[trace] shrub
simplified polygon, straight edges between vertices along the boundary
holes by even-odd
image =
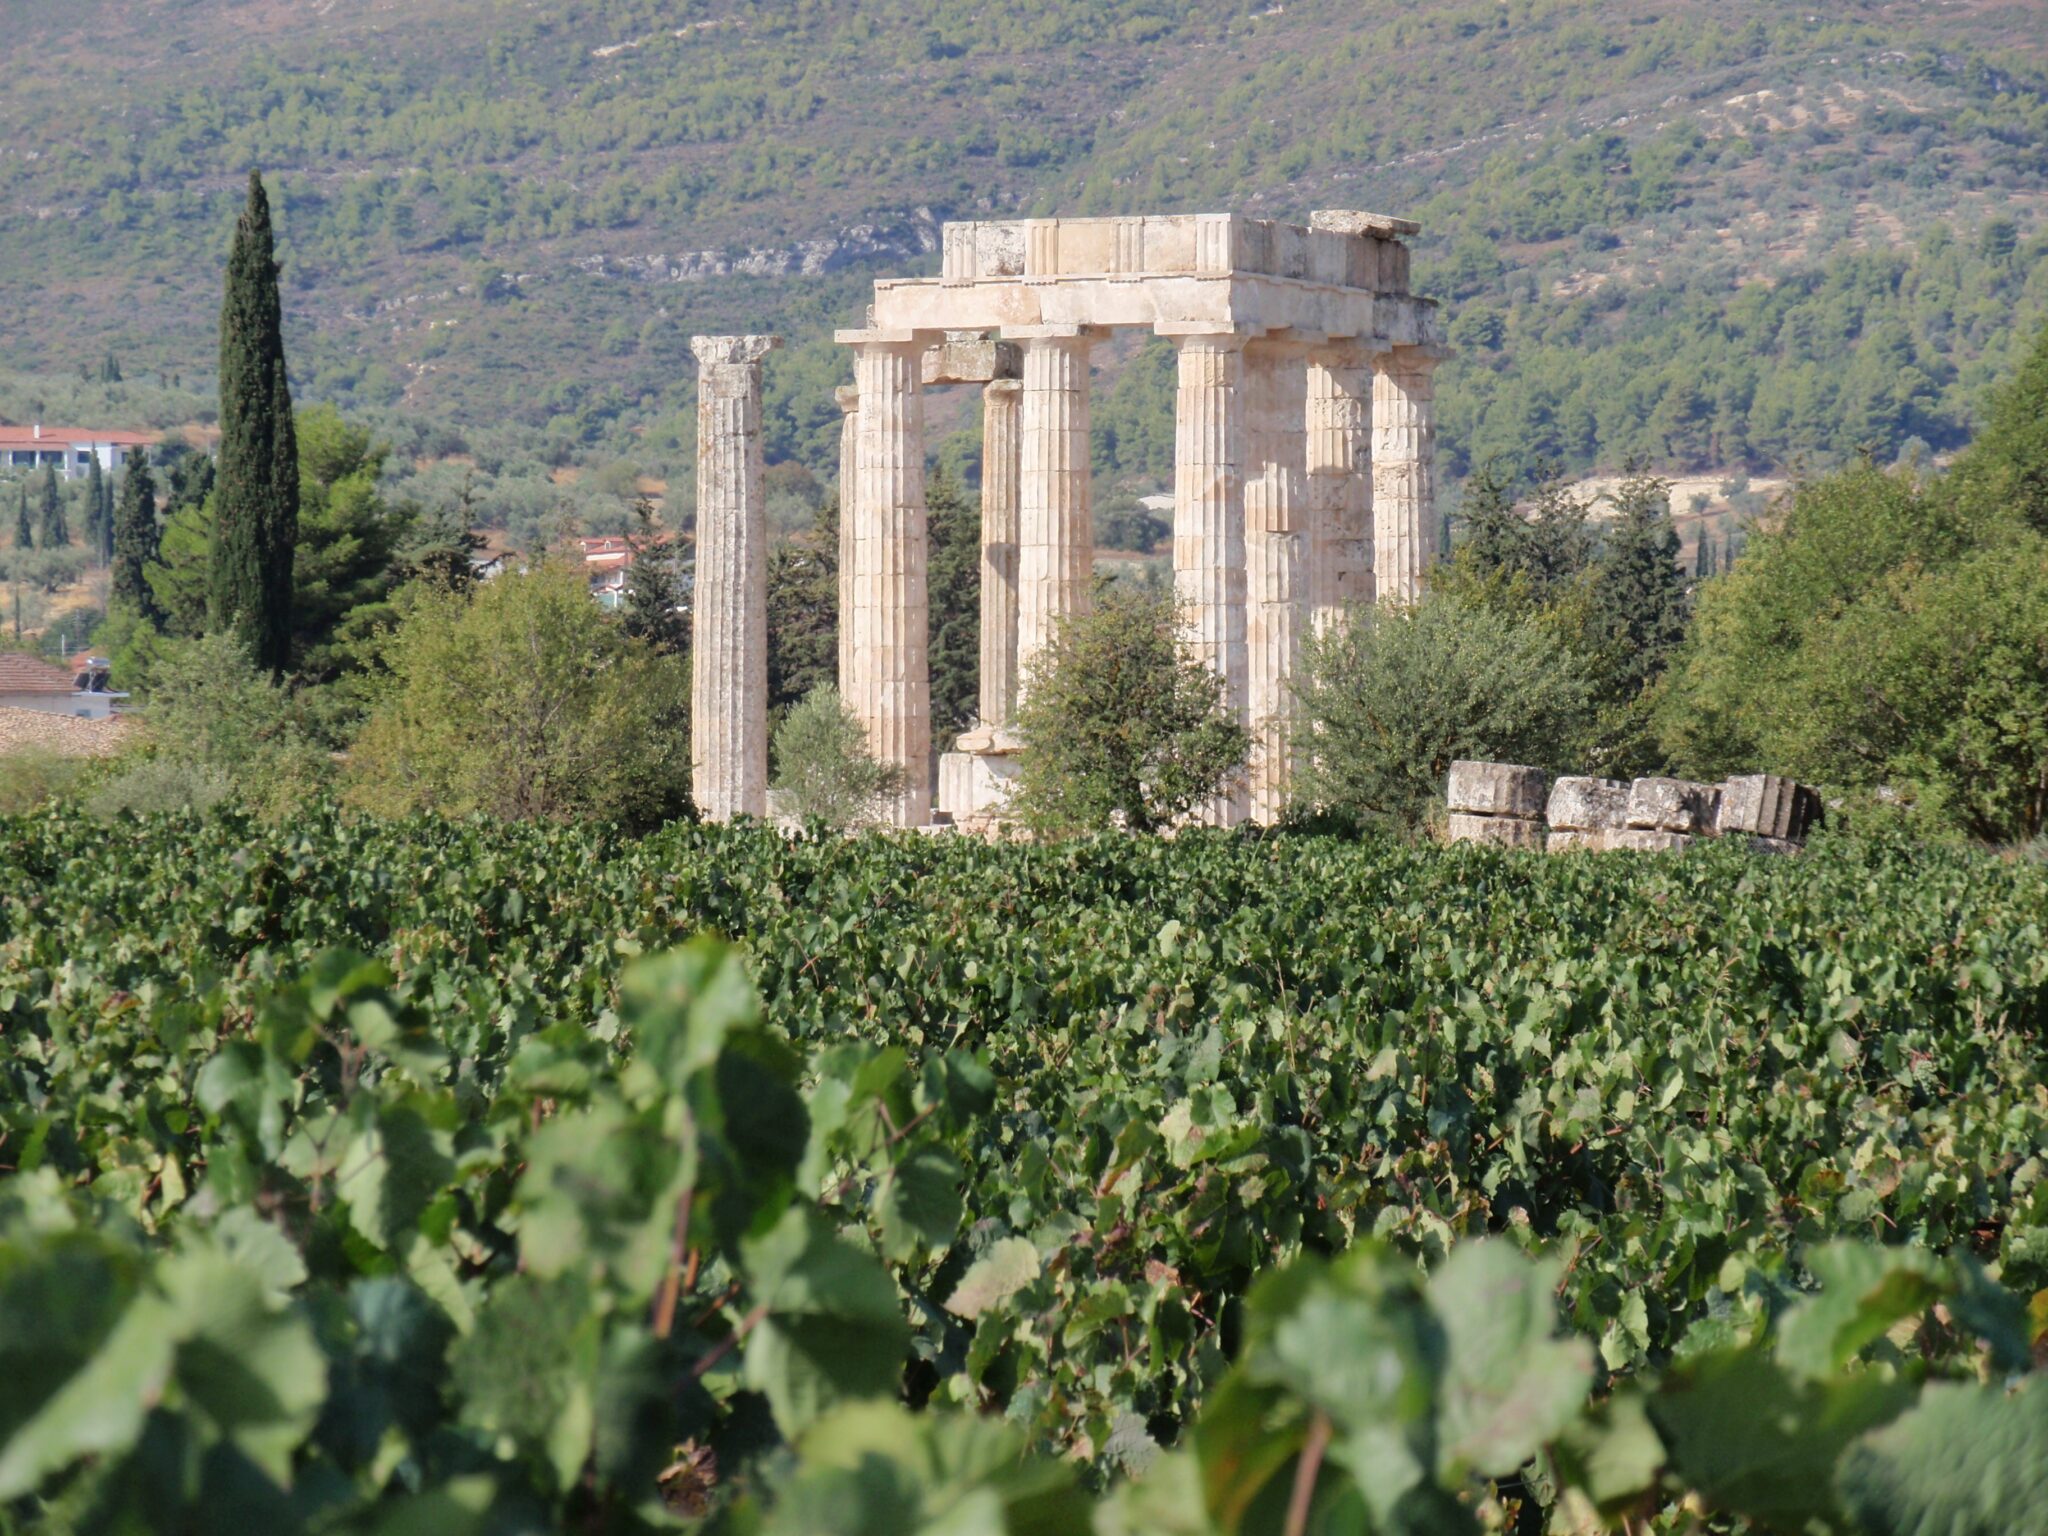
[[[1225,714],[1220,678],[1206,666],[1181,655],[1171,601],[1121,582],[1099,589],[1094,612],[1063,619],[1053,641],[1029,666],[1017,724],[1026,744],[1013,806],[1026,825],[1054,834],[1122,825],[1140,833],[1168,826],[1223,789],[1245,762],[1249,741],[1245,729]]]
[[[1410,831],[1420,825],[1455,758],[1493,759],[1556,767],[1575,763],[1597,713],[1587,663],[1545,622],[1439,595],[1415,606],[1356,609],[1346,623],[1308,640],[1298,685],[1302,722],[1294,796],[1301,807]]]
[[[31,747],[0,755],[0,815],[10,815],[32,810],[68,794],[78,786],[91,765],[87,760],[66,757],[45,749]]]
[[[230,799],[235,793],[235,783],[226,770],[196,759],[171,756],[143,755],[121,768],[90,794],[87,803],[93,815],[109,821],[125,813],[139,815],[181,811],[204,812]]]
[[[901,792],[903,776],[897,765],[880,763],[869,754],[862,726],[843,702],[835,686],[817,685],[794,707],[777,728],[773,740],[776,769],[774,787],[789,814],[805,821],[816,820],[837,828],[875,822],[887,798]]]
[[[423,809],[537,819],[601,818],[643,825],[683,813],[687,807],[688,741],[683,666],[634,637],[592,603],[581,567],[550,561],[521,576],[484,583],[471,594],[427,592],[391,636],[391,679],[353,748],[348,792],[354,802],[379,813],[400,814]]]

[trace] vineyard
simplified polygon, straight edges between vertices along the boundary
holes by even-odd
[[[1731,1531],[2048,1532],[2048,868],[1964,851],[1838,836],[1791,860],[1708,846],[1678,858],[1563,857],[1220,834],[997,847],[957,838],[786,839],[758,830],[680,826],[641,840],[589,829],[423,819],[364,824],[323,809],[281,829],[226,814],[99,825],[50,812],[0,823],[0,1532],[549,1533],[708,1529],[809,1535]]]

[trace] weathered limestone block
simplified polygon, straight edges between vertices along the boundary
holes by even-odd
[[[1741,833],[1770,838],[1789,838],[1796,835],[1799,787],[1794,781],[1773,775],[1756,774],[1729,778],[1723,785],[1716,825],[1720,833]]]
[[[1747,845],[1756,852],[1774,855],[1796,855],[1803,851],[1803,845],[1794,839],[1765,836],[1755,836],[1747,838]]]
[[[939,762],[938,808],[962,826],[1003,817],[1021,767],[1019,758],[1015,754],[953,751],[941,755]]]
[[[1630,786],[1628,782],[1587,776],[1560,776],[1552,785],[1545,818],[1553,829],[1577,831],[1596,831],[1619,828],[1625,825]]]
[[[971,383],[986,383],[994,380],[1021,378],[1021,351],[1017,343],[998,339],[985,332],[949,333],[945,342],[930,348],[924,353],[921,366],[922,381],[926,386]]]
[[[1543,815],[1546,775],[1542,769],[1526,766],[1461,760],[1452,762],[1448,777],[1447,802],[1451,812],[1484,816],[1511,817],[1539,823]]]
[[[1794,799],[1794,814],[1790,836],[1797,839],[1803,839],[1823,824],[1825,817],[1825,805],[1818,790],[1802,784],[1796,787]]]
[[[1695,838],[1684,833],[1644,828],[1630,827],[1602,834],[1608,848],[1651,852],[1680,851],[1690,846]]]
[[[1545,831],[1540,822],[1507,816],[1494,816],[1453,812],[1448,817],[1448,840],[1452,842],[1471,842],[1497,846],[1541,850],[1545,844]]]
[[[1545,844],[1546,850],[1551,853],[1574,851],[1593,852],[1604,851],[1612,846],[1610,831],[1593,829],[1554,829],[1549,832]]]
[[[1690,834],[1711,834],[1714,830],[1720,795],[1719,787],[1667,777],[1636,778],[1630,789],[1625,816],[1628,828]]]

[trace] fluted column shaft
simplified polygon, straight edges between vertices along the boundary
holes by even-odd
[[[857,599],[856,537],[858,526],[856,508],[858,436],[858,389],[852,386],[842,386],[835,391],[835,401],[844,414],[840,441],[838,491],[839,510],[838,563],[837,680],[843,701],[851,696],[852,681],[853,615]]]
[[[1082,336],[1031,337],[1022,341],[1022,385],[1020,398],[1019,529],[1017,589],[1017,661],[1021,686],[1028,687],[1029,670],[1038,654],[1054,640],[1059,618],[1089,611],[1092,595],[1093,536],[1090,481],[1089,338]]]
[[[766,814],[767,764],[766,528],[761,434],[761,359],[780,339],[762,336],[698,337],[691,339],[699,363],[696,552],[692,628],[692,795],[701,814],[711,821]]]
[[[1309,607],[1312,627],[1320,633],[1333,622],[1348,604],[1370,602],[1374,594],[1374,534],[1372,522],[1372,368],[1366,350],[1354,344],[1311,351],[1306,375],[1307,451],[1310,510]]]
[[[1017,694],[1018,669],[1021,412],[1022,383],[1014,379],[997,379],[985,385],[981,491],[979,710],[982,725],[995,728],[1010,726]]]
[[[888,815],[896,825],[921,826],[930,820],[931,798],[926,509],[920,347],[906,343],[871,341],[856,346],[856,387],[858,397],[852,642],[847,657],[854,682],[846,701],[866,729],[873,756],[900,769],[905,786]]]
[[[1224,334],[1184,336],[1178,340],[1174,493],[1174,575],[1176,600],[1190,653],[1220,676],[1226,708],[1242,720],[1247,698],[1245,531],[1244,502],[1245,422],[1243,337]],[[1199,812],[1199,819],[1224,826],[1242,820],[1248,804],[1241,784]]]
[[[1373,496],[1376,598],[1408,603],[1420,600],[1438,555],[1439,529],[1435,503],[1433,374],[1440,357],[1424,347],[1396,347],[1379,360],[1374,379]]]
[[[1285,807],[1292,766],[1293,686],[1306,627],[1308,513],[1305,355],[1299,344],[1253,342],[1246,352],[1247,460],[1244,489],[1247,626],[1247,722],[1252,737],[1247,779],[1252,820],[1271,825]]]

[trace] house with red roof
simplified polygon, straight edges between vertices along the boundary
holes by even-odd
[[[89,656],[76,658],[73,665],[59,666],[22,652],[0,652],[0,708],[23,710],[95,720],[108,718],[128,695],[110,689],[110,664],[105,658]]]
[[[158,442],[158,435],[93,428],[52,427],[38,424],[27,426],[0,426],[0,469],[23,470],[54,468],[63,478],[83,478],[92,463],[96,458],[104,472],[111,474],[125,463],[130,454]]]

